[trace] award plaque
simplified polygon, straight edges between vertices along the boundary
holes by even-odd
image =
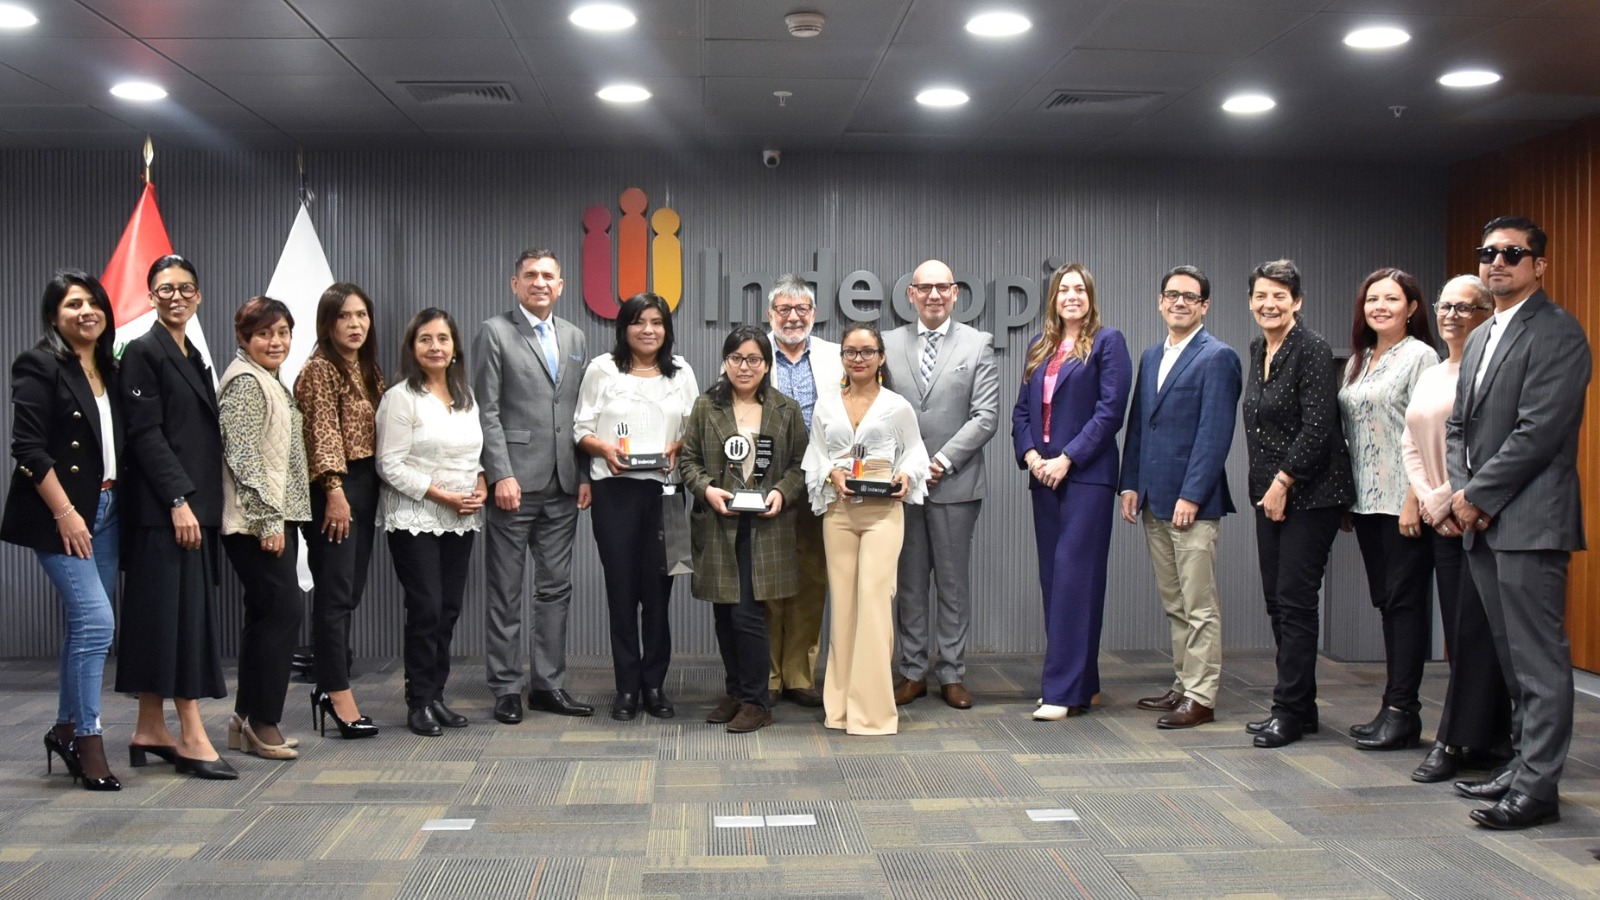
[[[743,463],[752,453],[752,442],[740,433],[726,439],[723,445],[724,456],[727,460],[729,477],[737,484],[745,486],[735,488],[727,508],[736,512],[763,513],[769,510],[764,491],[748,486],[761,483],[772,462],[774,441],[770,436],[757,435],[753,447],[755,456],[751,475],[747,480],[742,474]]]
[[[615,430],[621,463],[625,470],[648,470],[668,468],[669,462],[664,452],[667,442],[665,417],[657,406],[642,403],[636,405],[630,412],[628,419],[618,423]]]
[[[728,505],[728,509],[737,512],[743,512],[762,513],[767,511],[768,507],[763,493],[759,490],[745,489],[736,489]]]
[[[870,457],[876,462],[890,462],[892,458],[886,458],[876,454],[869,456],[868,448],[863,444],[857,443],[851,449],[851,463],[850,474],[845,480],[846,487],[863,497],[890,497],[896,493],[897,487],[893,481],[863,478],[867,461]]]

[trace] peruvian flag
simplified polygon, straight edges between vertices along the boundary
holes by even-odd
[[[147,279],[149,266],[157,259],[174,251],[157,205],[153,184],[147,182],[136,207],[101,278],[111,300],[116,323],[115,352],[119,356],[128,342],[146,333],[157,321],[154,309],[150,303]],[[198,318],[191,318],[186,328],[186,335],[203,357],[215,380],[216,375]]]

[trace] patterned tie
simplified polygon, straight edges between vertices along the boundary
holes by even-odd
[[[920,363],[920,374],[924,385],[928,384],[934,371],[938,356],[939,339],[943,336],[938,332],[934,331],[924,332],[924,348]]]
[[[549,372],[553,381],[559,381],[558,358],[557,349],[548,323],[540,322],[535,326],[546,361]]]

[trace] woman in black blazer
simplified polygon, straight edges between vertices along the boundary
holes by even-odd
[[[1256,747],[1278,748],[1318,730],[1315,672],[1319,638],[1319,594],[1332,543],[1355,491],[1336,398],[1337,386],[1331,351],[1327,341],[1298,321],[1304,298],[1299,270],[1287,259],[1261,264],[1250,275],[1250,308],[1263,334],[1250,344],[1250,369],[1245,378],[1243,411],[1248,453],[1248,491],[1256,513],[1258,557],[1265,599],[1277,648],[1277,679],[1270,718],[1246,725]]]
[[[12,365],[13,418],[12,451],[17,463],[0,528],[0,539],[33,549],[62,600],[65,622],[56,723],[44,736],[48,772],[53,752],[87,790],[121,790],[105,758],[99,712],[104,664],[114,631],[112,600],[118,574],[118,514],[115,489],[122,427],[113,353],[114,323],[110,301],[100,282],[80,270],[63,269],[44,288],[40,313],[44,331],[34,347],[22,353]]]
[[[182,257],[169,255],[154,261],[149,273],[150,298],[158,320],[146,334],[128,343],[121,360],[121,379],[129,442],[124,489],[126,578],[116,691],[139,694],[139,716],[129,748],[130,766],[143,766],[150,753],[175,764],[177,771],[211,779],[234,779],[238,775],[217,753],[204,730],[197,698],[227,696],[219,652],[214,590],[222,509],[222,448],[213,378],[202,355],[185,337],[185,327],[202,301],[194,266]],[[173,697],[180,724],[180,737],[173,736],[164,719],[163,699]]]

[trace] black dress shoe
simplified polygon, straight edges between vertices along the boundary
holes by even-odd
[[[642,701],[646,712],[653,717],[663,719],[675,717],[675,709],[661,688],[647,688],[642,691]]]
[[[1278,748],[1299,741],[1303,736],[1304,731],[1298,722],[1288,718],[1275,716],[1267,721],[1254,736],[1253,745],[1259,748]]]
[[[1495,806],[1471,811],[1470,816],[1476,822],[1485,827],[1502,830],[1519,830],[1560,821],[1559,800],[1539,800],[1515,790],[1509,790]]]
[[[1267,725],[1273,721],[1273,717],[1269,715],[1266,719],[1246,723],[1246,731],[1252,735],[1260,733]],[[1301,725],[1300,730],[1303,735],[1316,734],[1319,730],[1319,724],[1316,720]]]
[[[593,706],[576,701],[563,689],[558,688],[551,690],[530,690],[528,697],[529,708],[560,715],[578,717],[592,716],[595,710]]]
[[[445,727],[454,728],[464,728],[470,723],[466,717],[453,711],[441,700],[435,700],[429,704],[429,709],[439,724]]]
[[[1421,783],[1435,783],[1453,778],[1460,767],[1461,755],[1459,751],[1441,743],[1436,742],[1423,761],[1411,774],[1412,780]]]
[[[414,707],[409,710],[407,722],[408,726],[413,733],[422,736],[437,736],[442,735],[442,728],[429,707]]]
[[[1388,706],[1382,706],[1376,715],[1368,723],[1352,725],[1348,730],[1348,734],[1354,738],[1364,738],[1373,735],[1382,723],[1388,710]]]
[[[1370,735],[1357,740],[1358,748],[1364,750],[1385,750],[1412,749],[1418,746],[1421,730],[1420,714],[1416,712],[1396,710],[1385,707],[1382,714],[1382,720]]]
[[[640,694],[630,692],[617,692],[614,697],[610,714],[613,719],[621,721],[630,721],[637,717],[640,706]]]
[[[1515,773],[1508,767],[1496,771],[1489,780],[1476,782],[1458,781],[1454,783],[1455,790],[1464,797],[1481,800],[1498,800],[1507,795]]]
[[[178,755],[174,770],[178,774],[188,774],[201,779],[210,780],[234,780],[238,778],[238,774],[226,760],[220,758],[213,760],[202,760],[189,758]]]
[[[501,695],[496,701],[493,713],[494,718],[499,722],[506,724],[520,724],[523,720],[523,709],[520,695],[516,693]]]

